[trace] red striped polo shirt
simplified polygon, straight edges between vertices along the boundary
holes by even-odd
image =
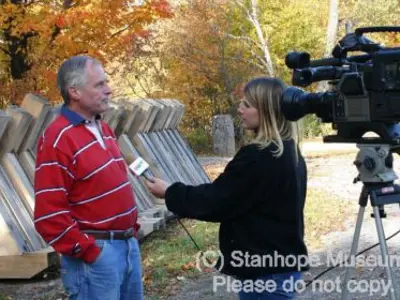
[[[95,260],[100,252],[93,237],[83,232],[85,230],[125,230],[133,228],[135,233],[139,228],[137,221],[137,210],[133,190],[127,175],[128,169],[119,149],[115,136],[111,128],[101,120],[97,121],[101,128],[101,134],[106,147],[104,149],[93,134],[85,125],[86,120],[76,113],[63,106],[60,114],[47,128],[40,139],[38,144],[34,187],[35,191],[35,204],[34,217],[36,230],[56,251],[63,254],[82,258],[86,262],[91,262]]]

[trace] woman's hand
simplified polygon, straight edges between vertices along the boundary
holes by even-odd
[[[145,180],[146,185],[151,193],[156,197],[161,198],[165,198],[165,194],[167,189],[169,186],[169,184],[163,180],[162,180],[158,178],[153,178],[150,180]]]

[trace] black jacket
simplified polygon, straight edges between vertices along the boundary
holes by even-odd
[[[284,141],[284,153],[278,158],[274,157],[272,151],[277,148],[272,145],[262,150],[256,145],[250,145],[242,147],[226,167],[224,171],[213,183],[196,186],[190,186],[179,183],[172,184],[166,191],[166,204],[168,209],[180,216],[206,221],[221,222],[219,235],[220,249],[225,259],[219,261],[223,264],[222,272],[242,279],[253,278],[267,274],[297,270],[299,265],[293,260],[300,258],[303,265],[307,252],[304,242],[304,227],[303,212],[306,194],[307,176],[305,161],[293,140]]]

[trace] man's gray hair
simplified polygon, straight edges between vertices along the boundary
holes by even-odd
[[[65,104],[69,104],[69,94],[68,89],[71,87],[82,86],[86,84],[86,66],[88,61],[91,61],[95,64],[101,64],[99,61],[89,56],[79,55],[81,56],[73,56],[67,60],[61,65],[57,74],[57,85]]]

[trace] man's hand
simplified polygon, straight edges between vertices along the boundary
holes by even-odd
[[[162,180],[158,178],[153,178],[150,180],[145,180],[146,185],[151,193],[156,197],[161,198],[165,198],[165,194],[169,184],[163,180]]]

